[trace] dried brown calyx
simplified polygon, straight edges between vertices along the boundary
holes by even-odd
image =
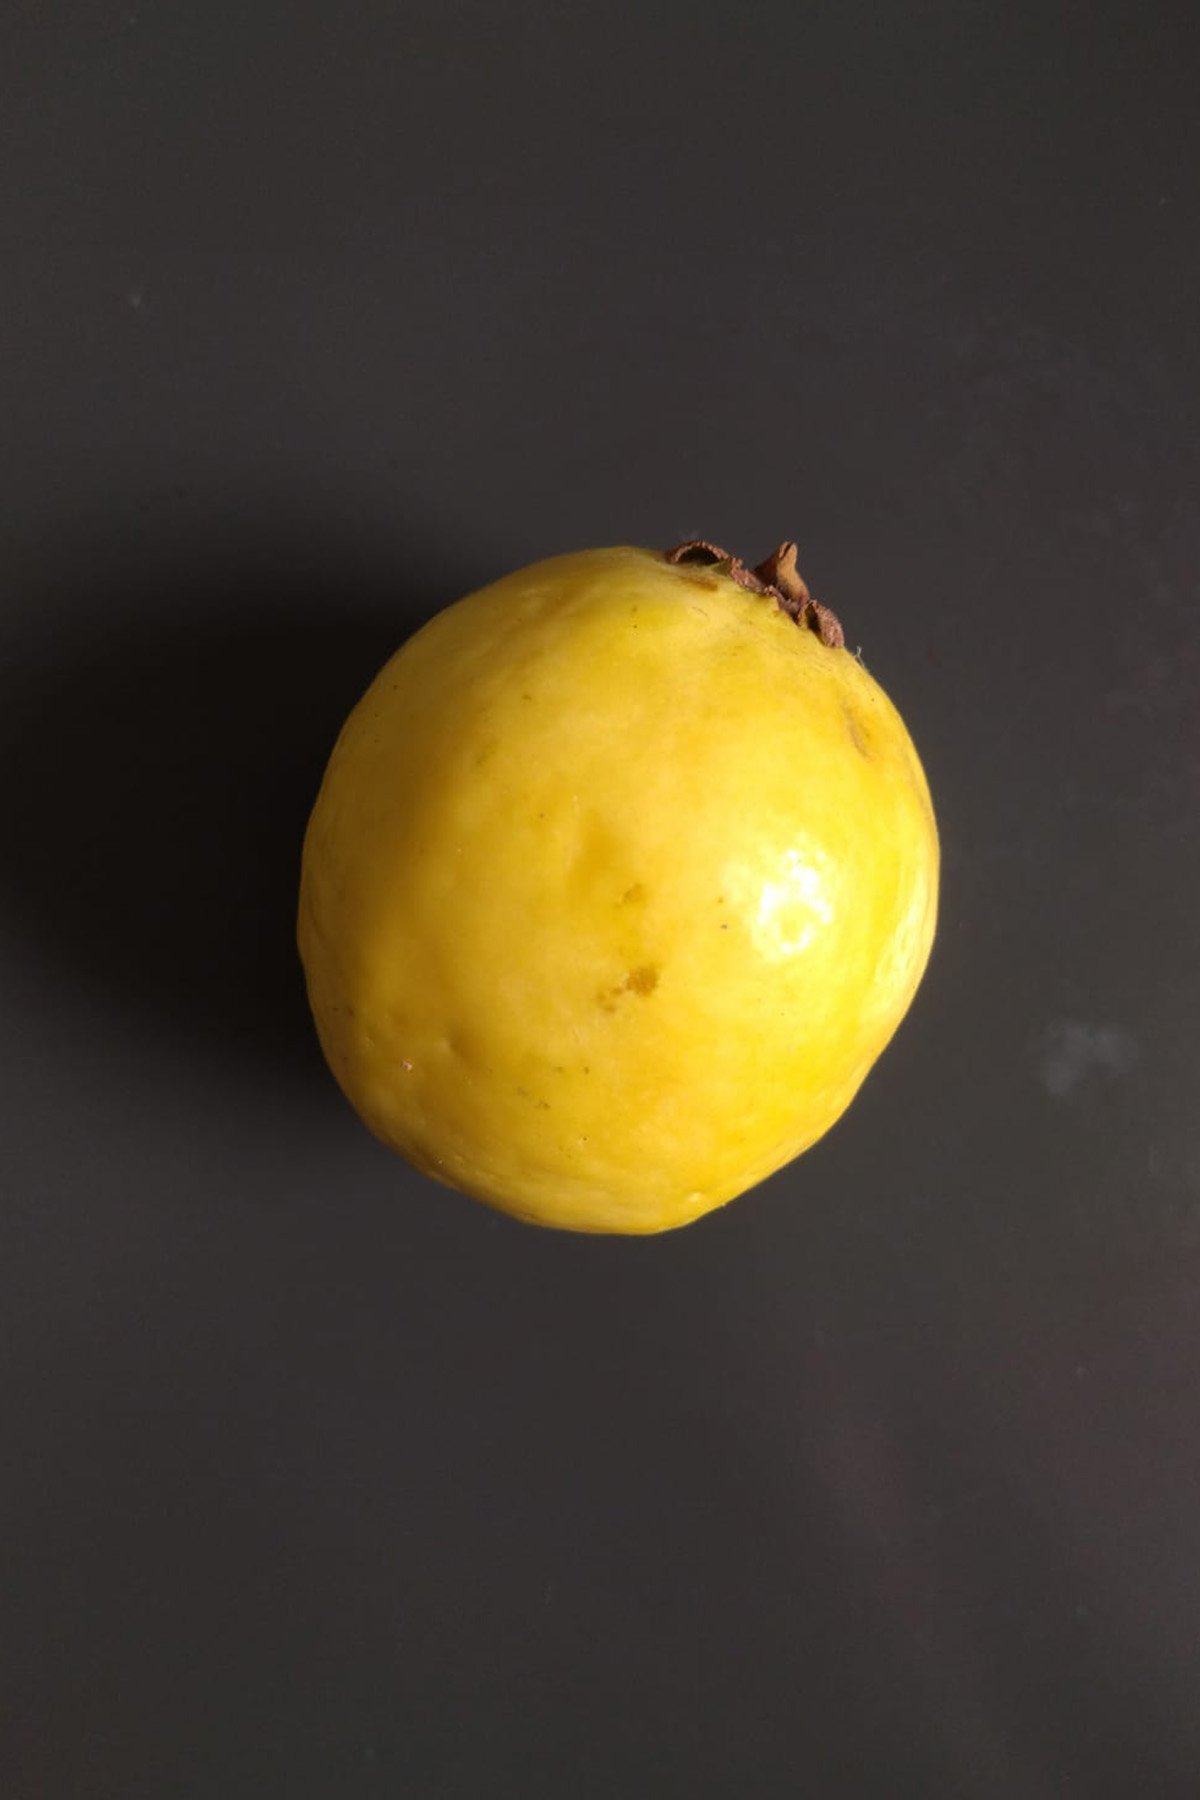
[[[832,610],[813,599],[796,566],[797,545],[786,540],[760,564],[752,569],[719,547],[704,540],[688,540],[665,552],[667,562],[673,564],[691,563],[718,568],[746,590],[772,598],[799,625],[815,632],[824,644],[844,649],[845,639],[840,622]]]

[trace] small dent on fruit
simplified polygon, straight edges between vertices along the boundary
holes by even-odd
[[[865,731],[863,722],[850,706],[843,703],[841,708],[845,724],[852,743],[861,756],[869,760],[872,754]]]
[[[644,884],[640,882],[635,882],[622,893],[620,904],[625,905],[639,905],[645,903],[647,896],[647,891]]]

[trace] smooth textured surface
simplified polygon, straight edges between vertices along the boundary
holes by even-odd
[[[918,1800],[1193,1799],[1200,1784],[1200,1125],[1197,1121],[1200,244],[1195,30],[1185,10],[1011,6],[597,7],[13,2],[0,11],[2,976],[3,1789],[5,1800],[638,1797],[914,1796]],[[941,940],[907,1025],[841,1128],[753,1199],[671,1237],[632,1243],[533,1233],[409,1177],[363,1133],[329,1082],[308,1025],[291,937],[300,833],[336,726],[398,640],[437,607],[503,569],[587,542],[670,543],[697,534],[752,555],[786,535],[913,728],[937,801],[945,851]]]
[[[861,662],[725,572],[669,563],[660,552],[619,545],[543,560],[491,583],[439,614],[382,668],[338,735],[305,836],[297,936],[316,1027],[332,1072],[368,1126],[425,1173],[527,1221],[576,1230],[646,1234],[684,1225],[752,1188],[818,1140],[840,1117],[905,1015],[928,961],[936,920],[939,847],[926,779],[904,722]]]

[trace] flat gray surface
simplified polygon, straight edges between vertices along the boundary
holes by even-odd
[[[349,1796],[998,1800],[1195,1795],[1200,1789],[1200,1116],[1197,1112],[1200,848],[1200,236],[1195,33],[1183,8],[448,5],[9,2],[0,19],[0,957],[2,1004],[0,1788],[7,1800],[349,1800]],[[410,1175],[360,1130],[325,1075],[308,1028],[290,938],[299,835],[333,731],[374,669],[414,624],[476,582],[557,549],[699,534],[759,557],[784,534],[912,725],[938,804],[946,858],[940,944],[913,1015],[844,1123],[800,1163],[722,1215],[656,1242],[581,1241],[515,1227]]]

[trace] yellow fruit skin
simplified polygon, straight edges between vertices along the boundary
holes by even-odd
[[[652,1233],[686,1223],[756,1184],[819,1138],[839,1118],[905,1013],[927,962],[935,927],[939,846],[926,780],[900,715],[860,664],[721,571],[622,546],[555,558],[510,575],[440,613],[393,656],[350,716],[335,747],[306,833],[298,934],[314,1018],[329,1065],[353,1106],[378,1136],[431,1176],[525,1220],[582,1231]]]

